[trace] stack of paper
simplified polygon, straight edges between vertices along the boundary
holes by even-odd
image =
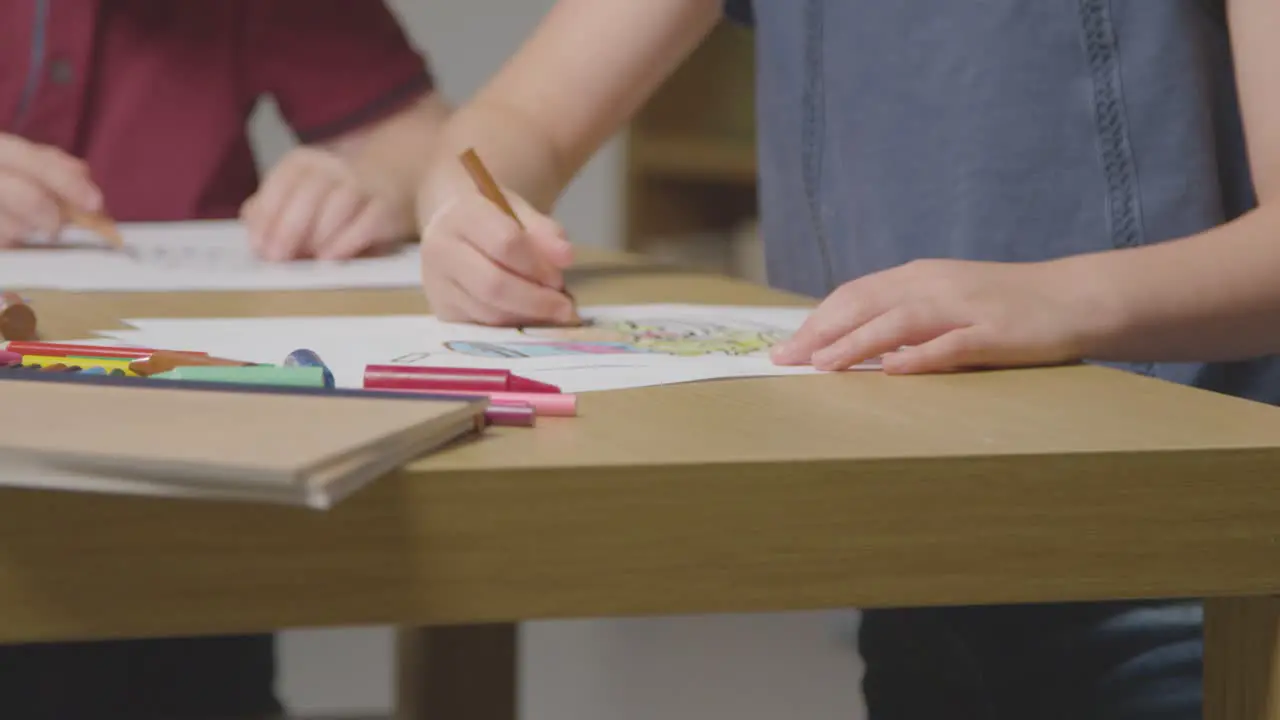
[[[168,389],[168,382],[126,378],[103,378],[94,382],[60,382],[47,375],[40,380],[6,379],[0,382],[0,407],[21,408],[21,422],[12,423],[0,437],[0,485],[41,489],[272,502],[326,508],[362,486],[417,457],[478,429],[485,402],[444,399],[404,400],[216,390]]]
[[[417,245],[403,245],[385,255],[339,262],[302,261],[271,263],[256,258],[243,225],[234,221],[196,221],[192,222],[123,224],[119,227],[127,249],[123,252],[111,250],[95,237],[75,229],[67,231],[57,244],[40,244],[0,252],[0,288],[87,291],[154,292],[247,290],[283,290],[417,287],[420,283],[420,264]]]
[[[331,369],[340,387],[361,387],[364,366],[372,364],[399,364],[510,369],[525,377],[559,386],[565,393],[630,388],[726,378],[806,374],[817,372],[808,367],[778,367],[769,358],[770,347],[799,328],[810,311],[805,308],[654,304],[650,305],[583,307],[580,312],[586,321],[583,327],[506,329],[443,322],[433,317],[418,315],[185,319],[148,318],[127,320],[134,330],[102,331],[109,341],[146,347],[196,349],[220,356],[258,362],[279,363],[292,351],[302,347],[316,351]],[[878,368],[878,363],[867,363],[862,369]]]

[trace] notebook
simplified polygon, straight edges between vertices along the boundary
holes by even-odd
[[[0,382],[0,407],[12,408],[0,437],[0,486],[284,503],[326,509],[362,487],[414,459],[482,428],[485,401],[466,398],[384,398],[355,393],[216,391],[130,377],[133,382],[49,382],[46,378]],[[149,392],[138,387],[162,389]]]

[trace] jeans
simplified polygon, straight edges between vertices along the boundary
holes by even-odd
[[[274,694],[275,652],[273,635],[129,640],[0,646],[0,718],[16,720],[221,720],[275,716],[282,709]]]
[[[1200,720],[1202,713],[1203,610],[1199,601],[1155,601],[914,609],[870,610],[863,614],[858,644],[866,664],[863,688],[871,720]]]

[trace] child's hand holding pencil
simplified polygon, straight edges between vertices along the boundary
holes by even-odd
[[[65,226],[81,226],[96,233],[118,250],[122,245],[122,241],[113,221],[102,212],[102,193],[89,177],[88,169],[84,162],[53,147],[36,144],[14,135],[0,133],[0,248],[16,246],[33,237],[55,237]]]
[[[432,211],[422,232],[423,282],[433,312],[443,320],[501,326],[542,325],[571,325],[580,322],[573,298],[566,292],[564,272],[572,263],[572,248],[560,226],[512,193],[503,193],[473,150],[465,151],[459,159],[472,187],[459,188],[457,193]]]

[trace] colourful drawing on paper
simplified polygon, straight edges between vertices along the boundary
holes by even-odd
[[[682,357],[699,357],[711,355],[747,356],[765,352],[787,335],[785,331],[771,326],[684,319],[611,320],[594,320],[580,327],[564,328],[522,328],[519,333],[534,339],[493,342],[471,341],[451,341],[444,344],[450,351],[466,355],[495,358],[526,358],[575,355],[659,354]]]

